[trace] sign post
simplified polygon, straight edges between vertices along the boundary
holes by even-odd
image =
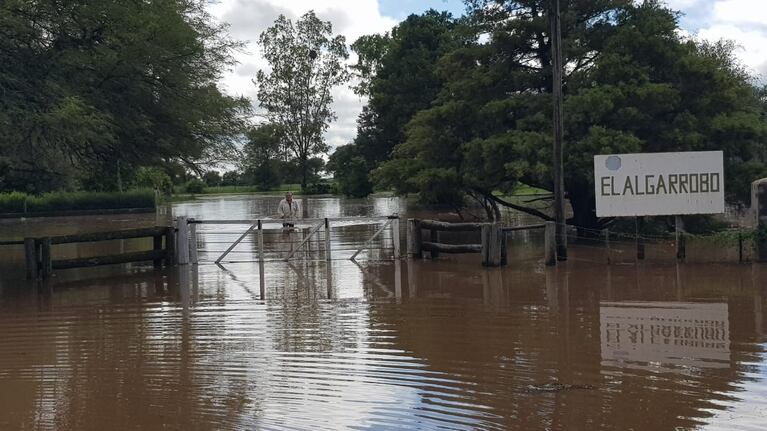
[[[639,218],[645,216],[675,215],[677,249],[677,259],[684,260],[686,256],[684,230],[681,215],[690,214],[718,214],[724,212],[724,176],[722,151],[705,151],[699,152],[655,153],[603,155],[594,155],[594,173],[596,204],[596,216],[601,217],[634,217]],[[644,248],[639,236],[639,223],[637,223],[637,245],[638,259],[644,258]]]

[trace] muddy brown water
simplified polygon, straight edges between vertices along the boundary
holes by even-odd
[[[201,264],[155,271],[144,265],[61,271],[48,283],[24,282],[17,249],[0,250],[0,430],[178,429],[182,430],[319,429],[638,429],[764,429],[767,422],[767,364],[764,309],[767,292],[767,269],[760,265],[695,263],[677,265],[666,259],[605,266],[603,249],[575,244],[569,262],[551,269],[541,265],[541,239],[537,233],[515,234],[509,249],[511,265],[502,269],[483,269],[477,256],[445,257],[435,260],[392,262],[383,251],[371,253],[357,263],[345,259],[345,251],[367,238],[375,227],[346,227],[333,237],[334,260],[313,259],[311,253],[291,262],[213,264],[204,252]],[[67,233],[163,223],[180,214],[203,218],[255,217],[277,204],[275,198],[227,197],[174,205],[167,213],[151,216],[44,219],[0,223],[0,237]],[[306,202],[311,216],[407,214],[404,203],[395,199],[364,200],[316,199]],[[58,249],[57,254],[71,256],[146,247],[145,243],[133,240]],[[200,243],[206,250],[218,247],[237,234],[227,233]],[[240,261],[254,257],[252,242],[237,248]],[[269,240],[277,253],[281,236]]]

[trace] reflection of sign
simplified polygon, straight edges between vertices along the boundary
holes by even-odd
[[[633,362],[650,362],[703,367],[728,367],[730,359],[729,340],[728,308],[726,303],[640,302],[601,302],[600,307],[601,349],[602,360],[608,363],[621,364],[626,361]]]
[[[594,171],[597,217],[617,216],[667,215],[688,214],[712,214],[724,212],[723,155],[721,151],[658,153],[608,155],[594,155]]]

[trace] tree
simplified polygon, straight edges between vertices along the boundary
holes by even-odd
[[[565,189],[574,212],[572,223],[582,227],[600,227],[602,222],[594,214],[592,155],[602,153],[724,149],[728,183],[749,182],[754,172],[765,172],[765,107],[749,78],[733,59],[731,48],[725,44],[701,44],[679,38],[676,14],[652,1],[637,6],[626,1],[606,1],[592,2],[562,2],[564,56],[568,73],[565,79]],[[400,193],[419,193],[424,200],[461,205],[466,196],[475,198],[496,218],[499,205],[512,207],[548,219],[546,212],[515,204],[497,196],[496,191],[509,192],[521,182],[551,190],[551,134],[550,63],[544,1],[505,1],[501,7],[483,7],[496,1],[474,1],[473,26],[478,32],[490,32],[489,41],[453,50],[441,59],[437,68],[445,83],[430,107],[416,113],[406,127],[406,140],[395,148],[392,158],[373,173],[380,186],[395,188]]]
[[[265,109],[268,120],[280,129],[289,150],[297,159],[301,172],[301,186],[305,189],[309,176],[309,161],[312,157],[326,152],[328,147],[322,135],[336,117],[331,108],[333,98],[331,92],[333,88],[348,82],[349,74],[343,62],[348,56],[344,36],[333,36],[331,23],[322,21],[311,11],[304,15],[294,24],[283,15],[279,16],[273,25],[261,34],[259,40],[265,59],[270,63],[271,71],[260,70],[257,75],[258,97],[260,106]]]
[[[460,46],[465,41],[450,13],[430,10],[421,15],[411,15],[392,29],[391,34],[362,36],[351,47],[358,55],[358,63],[353,66],[360,83],[355,89],[359,94],[369,96],[368,105],[358,119],[358,133],[354,143],[370,168],[374,168],[381,162],[388,159],[393,148],[405,140],[405,126],[417,111],[428,108],[443,86],[443,77],[436,73],[437,62],[443,55]]]
[[[331,155],[326,169],[334,174],[339,191],[347,196],[356,197],[364,197],[368,195],[373,191],[371,183],[368,178],[369,169],[366,161],[359,152],[359,147],[354,145],[345,145],[337,148],[335,152]]]
[[[247,141],[244,146],[244,157],[241,164],[241,168],[249,182],[258,186],[264,190],[268,190],[277,185],[284,180],[283,174],[284,170],[285,157],[282,136],[278,127],[272,124],[266,124],[250,129],[246,134]]]
[[[3,95],[0,105],[0,166],[0,187],[14,188],[27,180],[34,192],[87,184],[114,188],[120,182],[113,173],[131,171],[133,167],[179,161],[197,171],[200,165],[228,158],[249,111],[249,101],[224,95],[216,86],[222,69],[233,64],[232,51],[241,45],[227,36],[225,27],[214,23],[201,0],[174,0],[151,2],[127,2],[120,0],[27,1],[10,0],[0,3],[0,85]]]

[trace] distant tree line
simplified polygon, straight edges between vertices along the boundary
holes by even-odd
[[[331,155],[328,169],[333,171],[340,188],[349,195],[364,196],[376,187],[415,194],[425,203],[449,204],[459,209],[470,202],[479,202],[491,218],[498,216],[499,207],[508,206],[546,218],[546,214],[502,198],[521,183],[551,190],[551,54],[547,11],[549,0],[467,0],[467,16],[456,19],[446,13],[432,11],[408,17],[387,34],[363,36],[351,46],[360,59],[353,69],[359,81],[355,90],[369,99],[359,118],[356,139]],[[588,1],[560,0],[565,68],[565,189],[574,211],[574,223],[581,226],[600,226],[594,212],[593,155],[605,153],[722,150],[725,154],[726,189],[730,202],[747,201],[750,181],[767,175],[767,91],[735,60],[733,44],[700,42],[681,35],[677,14],[655,1],[606,0]]]

